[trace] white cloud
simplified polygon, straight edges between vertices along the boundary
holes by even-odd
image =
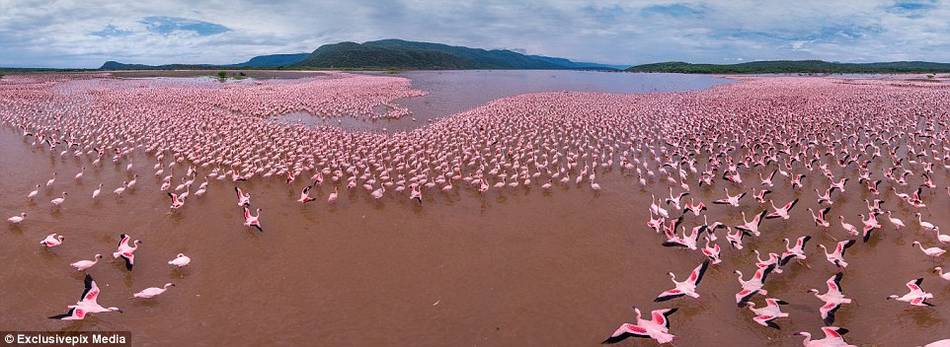
[[[950,6],[944,3],[923,0],[897,2],[888,0],[768,2],[748,1],[583,1],[579,0],[451,2],[420,0],[388,1],[328,1],[322,0],[197,2],[181,0],[146,2],[0,0],[0,66],[98,67],[105,60],[152,64],[175,63],[233,63],[261,54],[311,51],[320,45],[344,40],[357,41],[391,38],[439,42],[485,48],[517,47],[530,53],[617,64],[631,64],[673,60],[717,63],[742,57],[746,60],[777,59],[820,59],[840,61],[883,61],[904,59],[950,61]],[[145,18],[165,18],[226,28],[202,33],[197,30],[150,31]],[[163,28],[182,29],[173,24]]]

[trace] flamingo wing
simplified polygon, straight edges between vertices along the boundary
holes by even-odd
[[[617,343],[631,337],[646,338],[650,338],[647,330],[637,325],[632,324],[628,323],[624,323],[608,338],[601,343],[606,344],[612,344]]]
[[[666,329],[670,329],[670,323],[668,317],[674,313],[679,309],[677,308],[671,308],[669,309],[663,309],[653,310],[651,313],[652,318],[652,322],[658,325],[666,327]]]
[[[698,286],[700,283],[709,265],[709,260],[706,260],[701,264],[694,269],[690,274],[688,280],[694,283],[694,286]]]
[[[132,269],[134,265],[134,253],[130,252],[125,252],[121,254],[121,256],[125,262],[126,267],[128,271],[132,271]]]
[[[753,296],[758,293],[759,290],[754,290],[742,289],[735,295],[737,304],[740,308],[746,302]]]
[[[81,309],[74,307],[70,307],[68,311],[64,314],[56,315],[48,317],[49,319],[68,320],[82,320],[85,316],[85,312]]]
[[[855,240],[851,239],[852,240],[840,241],[838,244],[836,248],[836,252],[837,252],[843,257],[845,253],[845,251],[855,243]]]
[[[920,286],[922,284],[923,278],[918,278],[908,282],[905,284],[908,289],[913,292],[923,291],[922,290]]]
[[[840,304],[828,303],[822,305],[819,310],[821,317],[826,325],[830,325],[834,323],[836,311],[840,308]]]
[[[117,247],[121,248],[122,247],[128,247],[128,243],[130,240],[130,239],[129,235],[123,233],[121,234],[120,235],[120,239],[117,245]]]
[[[100,290],[96,283],[89,274],[86,274],[84,280],[84,290],[80,298],[79,302],[89,302],[97,305],[97,300]]]
[[[841,287],[840,282],[843,276],[843,272],[838,272],[827,280],[826,283],[829,291],[839,292],[839,294],[842,290]]]
[[[754,317],[753,320],[758,324],[780,330],[780,328],[777,324],[772,321],[779,317],[771,315],[760,315]]]
[[[654,302],[661,302],[666,301],[685,296],[685,293],[678,289],[673,289],[667,290],[659,294],[654,300]]]
[[[821,328],[822,332],[824,333],[826,338],[833,339],[838,338],[842,338],[843,335],[848,333],[848,329],[830,326],[826,326]]]

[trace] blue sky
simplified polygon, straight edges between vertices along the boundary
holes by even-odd
[[[471,1],[457,2],[422,0],[285,1],[277,0],[227,1],[153,1],[149,2],[0,0],[0,67],[97,67],[107,60],[148,64],[181,63],[236,63],[261,54],[308,52],[325,43],[393,38],[436,42],[485,48],[505,48],[531,53],[613,64],[637,64],[672,60],[711,63],[727,63],[772,59],[817,59],[854,62],[909,60],[950,61],[950,3],[936,0],[784,1],[595,1],[573,0],[527,1]]]

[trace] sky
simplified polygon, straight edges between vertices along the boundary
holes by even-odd
[[[345,41],[359,42],[388,38],[435,42],[481,48],[502,49],[608,64],[629,65],[666,61],[682,61],[702,63],[734,63],[753,60],[808,59],[849,62],[916,60],[950,62],[950,0],[748,1],[587,1],[579,0],[521,1],[361,0],[331,1],[235,0],[71,1],[0,0],[0,67],[97,68],[106,60],[145,64],[188,63],[228,64],[241,62],[262,54],[310,52],[323,44]]]

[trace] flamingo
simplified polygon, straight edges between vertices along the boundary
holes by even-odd
[[[50,199],[50,204],[54,207],[60,207],[64,201],[65,201],[68,194],[64,191],[61,196],[62,197],[55,198],[51,200]]]
[[[845,216],[839,216],[840,224],[850,235],[855,236],[861,235],[860,234],[860,233],[855,226],[849,223],[845,222],[844,217]]]
[[[244,225],[249,227],[253,227],[257,229],[261,232],[263,231],[259,218],[262,209],[258,208],[255,215],[251,215],[250,210],[245,206],[243,210],[244,212],[244,218],[245,220]]]
[[[914,214],[917,218],[918,224],[923,230],[930,231],[935,231],[939,232],[939,227],[934,224],[927,221],[923,221],[922,219],[922,215],[919,212]]]
[[[809,333],[804,331],[796,333],[797,335],[804,336],[803,346],[808,347],[856,347],[858,346],[851,345],[846,342],[842,336],[849,332],[847,329],[838,327],[826,326],[821,328],[821,329],[825,336],[823,339],[817,340],[812,340],[812,335]]]
[[[743,240],[742,242],[743,237],[747,235],[752,235],[747,232],[737,228],[735,234],[731,233],[731,227],[727,227],[727,232],[726,237],[732,246],[738,250],[743,250]]]
[[[709,260],[706,260],[695,268],[689,275],[687,279],[681,282],[676,281],[675,274],[669,272],[671,279],[674,284],[674,288],[661,293],[655,298],[654,302],[661,302],[685,296],[689,296],[693,298],[699,298],[699,294],[695,292],[698,285],[699,285],[705,272],[709,265]]]
[[[39,184],[35,185],[35,187],[36,188],[27,195],[28,200],[32,200],[37,196],[40,189],[41,188]]]
[[[78,271],[84,271],[92,267],[97,264],[102,257],[101,253],[94,256],[94,260],[80,260],[70,264],[70,266],[74,268]]]
[[[19,215],[13,216],[7,219],[8,222],[15,225],[19,224],[25,219],[27,215],[25,212],[21,212]]]
[[[786,247],[786,251],[781,255],[780,266],[786,265],[790,260],[794,258],[802,261],[807,259],[807,256],[805,255],[804,248],[807,243],[812,237],[808,235],[798,237],[794,246],[790,248],[790,242],[788,238],[783,239],[785,243]]]
[[[316,200],[316,199],[309,196],[309,193],[313,186],[313,184],[310,185],[306,186],[305,186],[301,192],[300,197],[297,201],[298,202],[304,204]]]
[[[238,201],[237,205],[240,207],[245,207],[250,206],[250,202],[251,194],[249,193],[245,193],[238,187],[236,185],[234,189],[237,195]]]
[[[82,320],[90,314],[93,313],[118,312],[124,312],[116,307],[104,307],[98,304],[97,300],[101,290],[89,274],[86,274],[84,278],[84,290],[80,297],[80,300],[74,305],[67,306],[67,312],[60,315],[49,316],[50,319],[65,320]]]
[[[937,247],[930,247],[925,249],[920,242],[916,240],[912,242],[912,246],[916,246],[926,255],[930,257],[934,260],[938,257],[942,256],[947,250]]]
[[[714,204],[725,204],[730,205],[734,207],[739,207],[740,201],[746,194],[746,192],[743,192],[737,195],[733,196],[729,194],[728,188],[724,188],[725,193],[726,197],[722,199],[718,199],[713,201]]]
[[[772,298],[765,298],[766,307],[756,308],[754,302],[750,301],[746,303],[749,309],[755,314],[754,321],[758,324],[776,329],[780,329],[780,327],[773,321],[779,318],[789,317],[788,313],[782,312],[780,305],[787,305],[788,303],[780,299]]]
[[[811,214],[815,222],[816,226],[824,227],[826,228],[830,227],[830,223],[826,219],[826,214],[830,211],[830,207],[826,207],[820,210],[819,210],[817,216],[812,208],[807,209]]]
[[[851,239],[838,242],[833,252],[829,254],[827,248],[822,244],[818,245],[824,250],[826,258],[829,262],[835,265],[835,266],[844,268],[848,266],[848,263],[844,259],[845,251],[855,243],[855,240]]]
[[[750,221],[747,221],[745,213],[743,210],[741,213],[744,223],[744,224],[736,226],[736,229],[756,236],[760,236],[759,227],[763,221],[763,217],[766,216],[766,211],[764,210],[754,216],[754,218]]]
[[[172,265],[178,268],[181,268],[190,264],[191,260],[190,258],[182,253],[178,253],[175,258],[169,261],[168,262],[169,265]]]
[[[774,205],[774,201],[770,200],[770,204],[771,204],[775,212],[770,213],[765,216],[766,219],[778,218],[782,218],[784,220],[789,220],[790,216],[789,212],[797,203],[799,199],[796,198],[783,206],[783,207],[779,208]]]
[[[185,201],[185,197],[174,193],[168,192],[165,193],[170,197],[171,201],[170,209],[178,209],[180,208],[184,205]]]
[[[113,258],[117,259],[121,257],[124,261],[128,271],[132,271],[134,264],[134,254],[137,250],[140,243],[143,243],[139,240],[131,241],[131,237],[126,234],[120,234],[120,239],[117,245],[117,251],[113,253]]]
[[[103,185],[100,183],[97,188],[92,193],[92,198],[95,199],[100,195],[101,191]]]
[[[905,286],[909,289],[908,293],[902,296],[894,295],[889,295],[886,300],[891,300],[891,299],[908,303],[913,306],[930,307],[935,306],[925,300],[935,297],[932,293],[924,292],[921,286],[923,278],[917,278],[906,283]]]
[[[672,342],[675,336],[669,333],[670,322],[669,321],[669,316],[676,312],[676,308],[653,310],[651,313],[651,320],[643,320],[639,309],[635,307],[636,317],[636,323],[624,323],[611,334],[612,335],[601,343],[606,344],[610,344],[617,343],[631,337],[646,338],[653,339],[662,344]]]
[[[143,290],[134,294],[133,293],[133,298],[149,299],[164,293],[169,287],[173,287],[176,285],[172,283],[167,283],[160,287],[150,287]]]
[[[887,211],[887,214],[889,222],[893,224],[896,230],[900,230],[905,227],[905,226],[904,222],[900,219],[893,217],[892,212],[893,211]]]
[[[819,312],[826,325],[830,325],[834,323],[835,318],[835,314],[842,304],[850,304],[852,300],[844,296],[840,282],[843,277],[843,273],[838,272],[826,281],[827,291],[821,295],[817,289],[810,289],[807,291],[816,295],[814,296],[825,303],[819,308]]]
[[[45,247],[50,248],[56,247],[62,245],[63,241],[64,241],[65,237],[56,233],[52,233],[47,236],[39,243]]]
[[[763,289],[765,280],[769,274],[775,267],[774,263],[773,265],[758,268],[751,278],[748,280],[743,280],[743,275],[741,271],[735,269],[734,273],[738,275],[738,280],[742,288],[735,296],[737,305],[741,307],[756,294],[768,295],[768,290]]]

